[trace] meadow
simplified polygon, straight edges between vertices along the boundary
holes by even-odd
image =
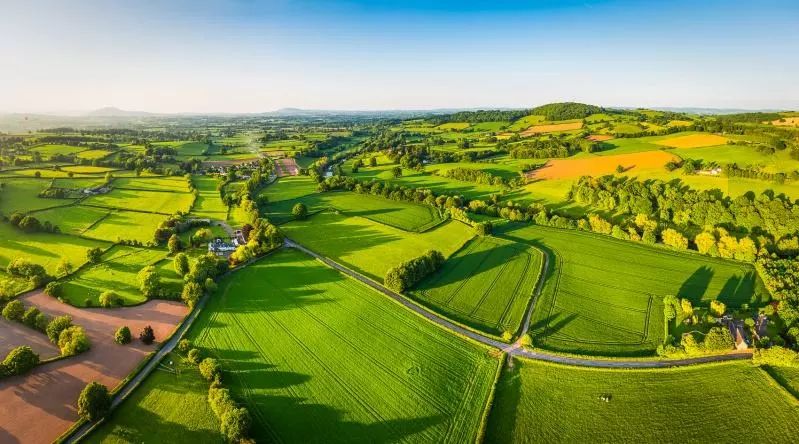
[[[361,217],[346,216],[332,211],[323,211],[303,220],[294,221],[281,226],[282,231],[290,238],[311,250],[331,258],[380,282],[382,281],[388,269],[404,261],[414,258],[431,249],[440,250],[447,258],[474,236],[474,232],[472,228],[458,221],[451,220],[423,233],[411,233]]]
[[[166,215],[131,211],[113,210],[105,217],[99,220],[92,226],[84,230],[81,234],[86,237],[114,242],[121,240],[133,240],[145,243],[153,241],[155,230],[162,221],[166,219]],[[97,209],[99,208],[89,207],[86,209]]]
[[[498,383],[485,439],[486,443],[591,442],[767,442],[778,443],[795,442],[795,430],[792,425],[799,414],[799,403],[774,383],[764,371],[746,362],[740,362],[651,370],[614,370],[572,367],[515,358],[512,368],[505,368]]]
[[[672,295],[691,300],[695,305],[708,305],[711,300],[718,299],[735,308],[749,302],[756,305],[766,302],[765,290],[751,265],[655,247],[586,232],[520,224],[508,224],[501,228],[501,237],[538,247],[551,257],[544,287],[533,313],[531,331],[537,346],[563,352],[617,356],[651,356],[664,337],[663,296]]]
[[[348,278],[297,251],[285,249],[222,280],[216,297],[211,298],[189,334],[195,345],[221,361],[228,386],[236,399],[245,403],[253,416],[253,438],[259,442],[316,442],[323,436],[324,442],[394,442],[398,441],[437,442],[475,442],[499,362],[486,349],[434,326],[359,282]]]
[[[192,205],[194,198],[193,194],[189,193],[183,193],[159,191],[149,191],[114,188],[109,193],[92,196],[83,201],[84,205],[96,206],[126,210],[135,210],[170,215],[179,211],[188,212]]]
[[[62,297],[72,305],[81,307],[87,306],[86,301],[90,301],[90,306],[99,306],[99,297],[102,292],[109,290],[113,291],[121,297],[125,305],[134,305],[147,301],[146,297],[140,292],[137,274],[145,266],[155,264],[166,256],[166,252],[161,250],[143,249],[125,246],[115,246],[103,254],[101,263],[87,266],[62,281]]]
[[[124,177],[114,179],[113,184],[114,188],[130,189],[146,191],[161,191],[184,192],[189,192],[189,187],[185,177],[169,176],[162,177]]]
[[[201,376],[196,365],[186,362],[175,352],[163,358],[161,365],[170,370],[177,369],[179,373],[162,369],[153,372],[113,413],[109,418],[87,437],[83,442],[109,444],[159,442],[206,444],[222,444],[226,440],[220,435],[218,420],[207,402],[208,384]]]
[[[25,212],[42,209],[67,205],[73,203],[74,199],[38,198],[40,192],[48,188],[50,181],[43,179],[38,179],[16,178],[12,179],[2,180],[3,186],[1,191],[2,195],[0,199],[0,214],[9,215],[16,211]]]
[[[506,332],[514,334],[519,328],[540,273],[543,259],[540,252],[529,246],[491,237],[477,237],[448,259],[440,270],[423,281],[409,293],[411,297],[457,321],[474,328],[496,335]]]
[[[46,144],[44,145],[39,145],[31,148],[31,151],[39,152],[43,156],[47,158],[54,155],[69,155],[78,153],[87,149],[86,147],[80,146],[67,145],[59,144]]]
[[[87,207],[76,205],[71,205],[32,213],[33,216],[43,222],[47,221],[58,227],[62,233],[74,235],[82,235],[90,228],[104,218],[107,217],[111,210],[101,208]]]
[[[218,182],[216,178],[208,176],[200,176],[194,175],[192,180],[197,190],[197,197],[190,213],[192,217],[201,218],[206,218],[212,220],[225,220],[227,216],[228,208],[222,201],[217,186]]]

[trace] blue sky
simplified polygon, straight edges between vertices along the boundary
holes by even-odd
[[[259,112],[284,107],[331,109],[417,109],[451,107],[526,107],[553,101],[574,100],[611,106],[688,106],[799,109],[799,2],[675,1],[641,2],[617,1],[401,1],[261,1],[94,1],[72,2],[32,0],[0,6],[0,55],[0,111],[75,111],[108,106],[162,112]]]

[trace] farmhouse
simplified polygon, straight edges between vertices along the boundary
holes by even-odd
[[[749,344],[745,334],[744,326],[742,321],[734,320],[729,320],[727,325],[733,338],[734,342],[735,349],[740,350],[745,350],[749,348]]]
[[[216,239],[208,243],[208,252],[216,255],[222,257],[228,257],[236,250],[236,245],[230,242],[226,242],[220,238],[216,238]]]

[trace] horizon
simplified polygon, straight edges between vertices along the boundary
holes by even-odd
[[[626,108],[691,108],[756,110],[799,110],[799,88],[791,87],[799,60],[787,56],[799,45],[795,25],[799,20],[799,5],[783,0],[754,5],[743,2],[711,2],[695,5],[682,0],[665,5],[619,1],[542,1],[526,4],[502,4],[482,1],[457,3],[335,1],[270,2],[218,1],[125,4],[93,1],[73,6],[47,0],[9,5],[0,20],[0,26],[19,38],[0,43],[0,48],[15,65],[0,72],[0,96],[5,97],[0,112],[61,115],[110,107],[159,114],[253,114],[288,108],[325,111],[417,111],[443,109],[527,108],[544,103],[571,101]]]

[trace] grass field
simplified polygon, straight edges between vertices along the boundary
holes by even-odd
[[[89,149],[91,150],[82,151],[76,156],[81,159],[95,160],[104,158],[112,154],[112,151],[97,149]]]
[[[162,221],[166,219],[166,216],[159,214],[144,213],[129,211],[114,210],[110,211],[109,215],[82,232],[82,235],[87,237],[115,242],[119,240],[134,240],[146,243],[153,240],[155,230]],[[86,209],[102,210],[102,208],[89,207]]]
[[[83,203],[87,205],[121,209],[125,210],[129,209],[170,215],[179,211],[188,212],[193,204],[194,196],[190,193],[184,193],[151,191],[133,190],[114,188],[109,193],[92,196],[86,199]]]
[[[114,170],[111,168],[97,166],[79,165],[74,166],[66,166],[61,168],[61,171],[68,172],[72,172],[78,174],[99,174]]]
[[[179,368],[179,375],[163,370],[153,372],[114,413],[82,442],[110,444],[155,442],[205,444],[221,444],[225,442],[219,431],[218,421],[207,401],[208,383],[200,375],[197,366],[183,362],[182,357],[173,352],[162,360],[162,365],[168,368]]]
[[[594,442],[757,442],[786,443],[795,442],[795,420],[799,414],[799,403],[777,387],[763,371],[745,362],[741,362],[652,370],[612,370],[571,367],[526,360],[515,360],[513,368],[504,370],[497,387],[485,439],[487,443]],[[602,396],[610,397],[608,402],[601,401]]]
[[[38,197],[39,193],[47,188],[49,184],[49,180],[41,179],[37,179],[16,178],[14,179],[0,180],[4,185],[0,193],[0,214],[9,215],[15,211],[26,212],[41,209],[66,205],[73,203],[74,199],[46,199]]]
[[[48,157],[55,155],[69,155],[73,154],[78,153],[87,149],[85,146],[77,146],[58,144],[46,144],[37,146],[31,148],[31,151],[33,151],[41,153],[43,157]]]
[[[664,331],[662,300],[667,294],[691,299],[694,304],[708,305],[710,300],[719,299],[732,308],[745,303],[763,304],[765,292],[751,265],[668,250],[590,233],[519,224],[508,224],[500,235],[518,242],[526,242],[550,254],[550,267],[542,293],[537,302],[532,319],[531,331],[538,346],[558,351],[585,354],[629,356],[652,355],[663,339]]]
[[[776,381],[795,397],[799,400],[799,368],[795,367],[767,367],[766,370],[774,379]]]
[[[74,235],[81,235],[93,225],[108,215],[111,210],[101,208],[85,207],[77,205],[69,205],[71,206],[60,207],[33,213],[32,215],[43,222],[48,221],[59,228],[62,233]]]
[[[518,330],[541,269],[542,254],[529,246],[491,237],[477,237],[450,258],[439,271],[425,280],[408,294],[415,299],[466,325],[497,335],[507,332],[514,333]]]
[[[253,436],[257,442],[315,442],[321,439],[326,442],[475,442],[498,363],[488,350],[438,328],[399,306],[357,281],[350,279],[296,251],[281,251],[222,280],[217,295],[211,299],[189,334],[197,345],[222,361],[227,383],[236,398],[246,403],[254,418]]]
[[[269,202],[276,202],[295,199],[315,193],[317,188],[317,183],[309,176],[297,175],[299,176],[286,176],[278,178],[275,182],[264,188],[260,191],[259,196],[264,195],[268,197]]]
[[[445,123],[438,126],[436,128],[440,130],[462,130],[467,128],[471,125],[467,122],[448,122],[450,123]]]
[[[91,248],[98,247],[104,248],[108,246],[106,243],[62,234],[44,233],[24,233],[7,223],[0,222],[0,268],[5,269],[10,261],[19,257],[44,266],[48,273],[53,274],[62,258],[69,260],[72,265],[76,267],[86,262],[86,251]]]
[[[113,188],[119,188],[132,189],[148,191],[164,191],[185,192],[189,191],[188,183],[184,177],[170,176],[165,177],[144,177],[122,178],[118,178],[113,181]]]
[[[325,211],[312,216],[305,220],[292,222],[281,226],[282,230],[292,239],[314,251],[331,258],[357,270],[381,282],[389,268],[409,259],[414,258],[431,249],[437,249],[448,257],[475,235],[472,228],[458,221],[450,221],[423,233],[410,233],[360,217],[349,217],[329,211]]]
[[[526,129],[533,125],[541,123],[545,121],[545,117],[536,115],[529,115],[516,120],[508,128],[509,131],[521,131]]]
[[[582,128],[583,124],[581,120],[576,122],[571,122],[536,125],[530,127],[519,134],[524,137],[538,134],[556,132],[576,130]]]
[[[656,143],[661,145],[676,148],[694,148],[726,144],[728,139],[724,137],[712,134],[702,133],[698,134],[684,135],[664,139]]]
[[[123,246],[115,246],[103,255],[101,264],[86,267],[71,276],[63,282],[62,295],[70,304],[77,306],[86,306],[85,301],[90,300],[93,306],[99,306],[99,297],[102,292],[109,290],[116,292],[124,301],[125,305],[137,304],[147,300],[145,296],[140,292],[137,274],[141,269],[148,265],[154,264],[166,256],[166,251],[145,249]]]
[[[208,176],[193,176],[192,180],[198,192],[197,197],[191,210],[191,216],[198,218],[207,218],[213,220],[225,220],[227,216],[227,207],[221,200],[219,191],[217,191],[217,186],[218,182],[216,178]]]

